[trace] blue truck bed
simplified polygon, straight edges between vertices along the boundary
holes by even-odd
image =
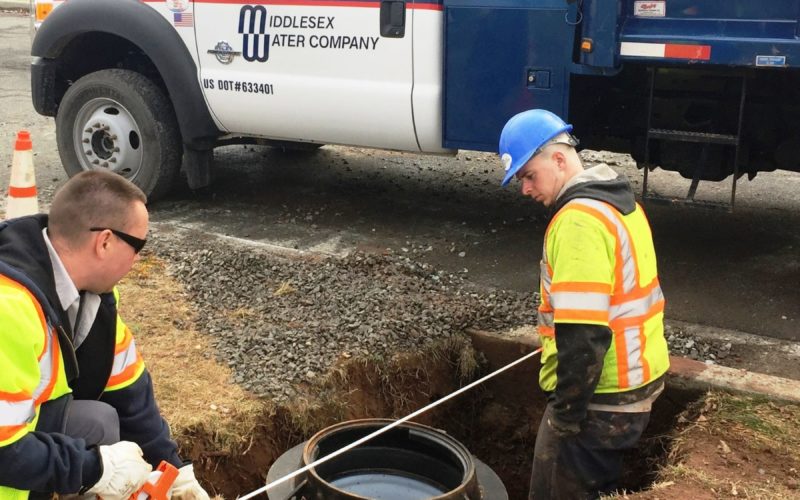
[[[737,66],[765,66],[800,67],[800,40],[798,36],[798,18],[800,14],[800,2],[796,0],[770,0],[766,1],[744,0],[670,0],[666,2],[642,2],[630,0],[624,2],[620,30],[620,61],[646,60],[662,57],[678,63],[688,63]],[[649,47],[634,44],[646,44],[665,45],[666,56],[644,55],[649,51],[657,53],[659,47]],[[679,47],[670,55],[670,45]],[[690,46],[695,46],[696,50],[692,53]],[[594,2],[586,0],[585,4]]]
[[[747,71],[763,73],[800,67],[800,0],[571,0],[444,0],[445,28],[443,145],[450,148],[496,150],[500,130],[507,119],[523,109],[543,107],[571,120],[575,103],[582,106],[587,101],[586,94],[576,94],[574,80],[589,76],[616,78],[611,84],[618,90],[626,89],[625,81],[638,80],[633,67],[697,68],[714,72]],[[591,92],[598,92],[603,82],[593,81]],[[791,82],[783,82],[783,86],[791,89]]]

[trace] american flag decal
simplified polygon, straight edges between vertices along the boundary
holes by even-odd
[[[182,12],[180,13],[174,13],[174,26],[179,27],[193,27],[193,13],[188,13]]]

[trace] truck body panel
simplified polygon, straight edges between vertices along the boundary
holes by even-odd
[[[539,107],[547,109],[561,116],[566,116],[569,100],[569,70],[573,41],[574,27],[564,21],[570,10],[565,2],[556,0],[523,1],[519,0],[482,1],[476,0],[445,0],[444,119],[444,147],[496,151],[500,131],[507,120],[521,110]]]
[[[420,150],[429,153],[444,153],[453,151],[446,148],[442,139],[443,119],[443,65],[444,53],[439,48],[444,46],[444,33],[443,10],[441,3],[437,4],[427,4],[428,8],[415,8],[412,13],[414,20],[413,39],[413,73],[414,71],[412,98],[414,125]]]
[[[322,143],[352,144],[406,150],[418,150],[411,113],[413,16],[406,16],[407,35],[400,38],[381,37],[379,33],[378,10],[371,1],[323,1],[308,5],[279,5],[272,2],[254,2],[246,4],[200,0],[194,2],[198,58],[206,100],[224,129],[231,133],[291,140],[309,140]],[[213,50],[221,43],[226,43],[238,52],[229,63],[223,63],[207,50]]]
[[[572,123],[584,146],[631,154],[640,165],[677,171],[696,182],[778,169],[800,170],[800,0],[702,0],[253,0],[148,0],[143,4],[134,0],[72,0],[35,11],[49,13],[34,44],[32,82],[36,111],[54,116],[67,87],[84,75],[106,68],[125,68],[145,74],[165,91],[173,105],[186,147],[195,155],[218,144],[249,140],[348,145],[430,153],[451,153],[458,149],[496,151],[500,131],[508,118],[525,109],[544,107]],[[122,5],[131,20],[107,23],[95,21],[111,15]],[[142,8],[155,10],[166,22],[141,24]]]

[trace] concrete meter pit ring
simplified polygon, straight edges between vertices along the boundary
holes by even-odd
[[[337,500],[363,499],[394,500],[452,499],[487,500],[508,500],[507,492],[499,477],[485,464],[471,455],[463,445],[445,433],[430,427],[410,422],[406,422],[335,458],[312,468],[306,473],[275,487],[268,492],[270,500],[284,500],[298,498]],[[322,430],[307,441],[296,446],[280,456],[269,470],[267,482],[272,482],[390,424],[392,419],[365,419],[340,423]]]

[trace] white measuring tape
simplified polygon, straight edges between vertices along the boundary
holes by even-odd
[[[469,384],[446,396],[432,403],[361,438],[356,441],[313,462],[252,492],[238,498],[241,500],[247,500],[295,477],[352,449],[377,436],[417,416],[462,393],[519,364],[541,352],[541,347],[534,351]]]

